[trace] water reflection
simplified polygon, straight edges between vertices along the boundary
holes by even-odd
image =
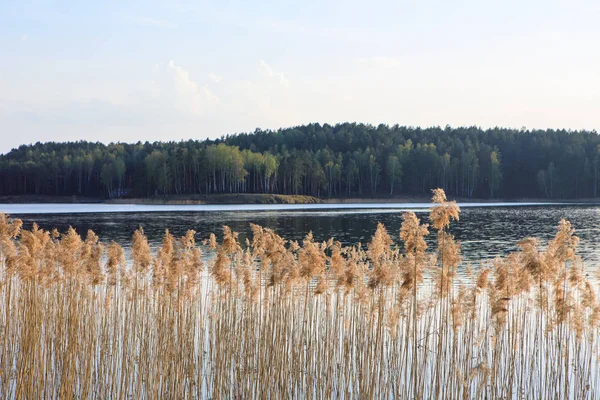
[[[142,225],[153,247],[158,246],[165,228],[169,228],[174,235],[183,235],[189,228],[198,231],[197,239],[206,238],[211,231],[219,234],[223,225],[228,225],[234,230],[240,232],[240,240],[251,238],[250,222],[271,228],[287,239],[300,240],[311,230],[317,240],[325,240],[332,237],[346,245],[369,241],[379,221],[385,224],[392,237],[397,241],[401,222],[401,211],[385,209],[343,209],[325,210],[228,211],[127,213],[45,214],[13,215],[23,219],[27,228],[35,221],[44,229],[58,228],[61,232],[72,226],[80,233],[84,233],[89,229],[94,230],[103,241],[115,241],[128,248],[133,230]],[[548,205],[542,206],[467,207],[463,208],[460,221],[452,225],[451,231],[462,244],[463,261],[475,263],[516,250],[516,242],[526,236],[536,236],[544,244],[554,235],[559,219],[565,218],[571,221],[581,239],[579,254],[583,257],[589,269],[595,270],[600,258],[598,247],[600,240],[600,207],[588,205]],[[428,212],[425,208],[414,209],[423,222],[427,222]],[[431,234],[428,239],[432,244],[436,235]]]

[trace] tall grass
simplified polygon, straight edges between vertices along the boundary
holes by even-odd
[[[575,252],[578,240],[569,222],[561,220],[555,237],[542,249],[536,239],[526,238],[518,243],[519,250],[457,281],[455,272],[460,262],[460,246],[448,231],[450,223],[459,218],[460,209],[436,189],[428,227],[412,213],[404,213],[398,241],[380,223],[369,244],[346,247],[335,241],[316,242],[311,233],[300,243],[287,241],[271,230],[253,224],[253,240],[240,245],[237,234],[225,226],[220,244],[213,234],[199,247],[193,231],[178,239],[166,231],[161,247],[153,254],[142,229],[134,233],[129,261],[117,243],[103,245],[92,231],[82,238],[72,228],[62,235],[34,228],[25,232],[20,221],[0,216],[0,398],[171,398],[259,399],[270,398],[395,398],[399,399],[560,398],[594,399],[600,397],[599,333],[600,310],[595,289]],[[437,236],[437,247],[429,250],[424,239],[431,228]]]

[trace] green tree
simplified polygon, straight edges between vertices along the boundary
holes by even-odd
[[[386,170],[388,179],[388,183],[390,188],[390,195],[393,195],[395,186],[401,182],[402,170],[402,166],[399,159],[396,155],[392,154],[388,156],[386,167]]]
[[[502,178],[502,174],[500,162],[500,154],[496,151],[492,151],[490,155],[490,160],[491,168],[489,180],[490,197],[494,197],[495,194],[500,187],[501,182]]]

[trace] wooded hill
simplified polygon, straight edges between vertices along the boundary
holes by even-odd
[[[29,195],[104,197],[141,197],[176,194],[253,193],[301,194],[322,197],[386,197],[407,194],[429,194],[429,189],[441,187],[451,196],[483,198],[597,198],[600,163],[600,136],[592,131],[490,129],[485,130],[475,127],[421,129],[412,127],[345,123],[333,126],[313,124],[271,131],[261,131],[225,136],[218,140],[103,144],[90,142],[42,143],[21,146],[0,157],[0,196]]]

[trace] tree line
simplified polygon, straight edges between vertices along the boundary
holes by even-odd
[[[102,197],[110,198],[227,193],[268,193],[312,195],[319,197],[380,197],[428,194],[432,188],[442,187],[449,195],[470,198],[580,198],[597,197],[600,177],[600,137],[595,131],[536,130],[496,128],[484,130],[478,127],[432,128],[345,123],[334,125],[311,124],[290,128],[229,135],[217,140],[102,144],[82,141],[63,143],[52,142],[21,146],[0,157],[0,196],[17,195],[40,195]]]

